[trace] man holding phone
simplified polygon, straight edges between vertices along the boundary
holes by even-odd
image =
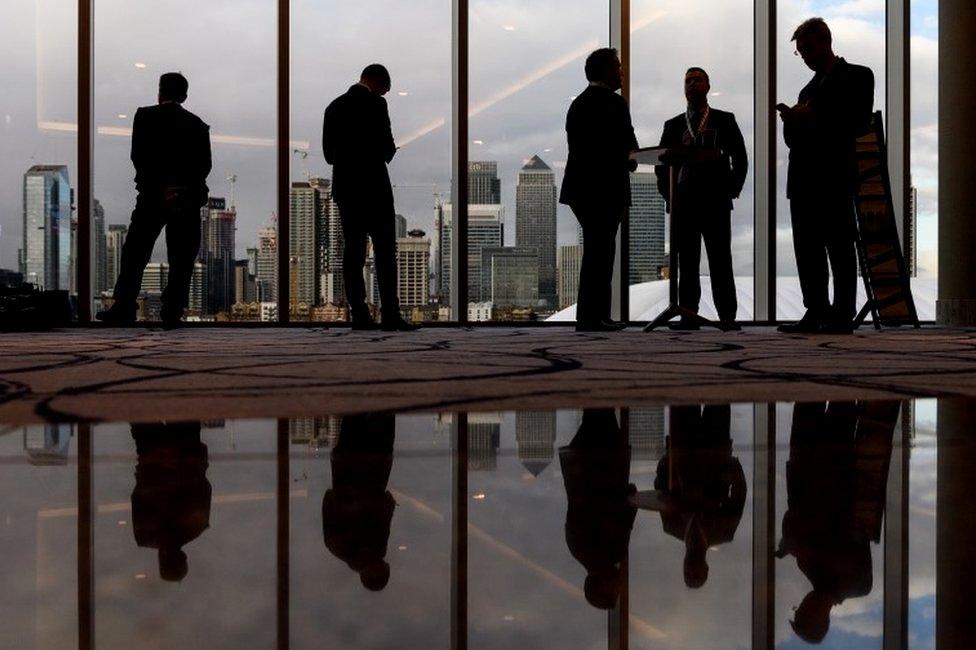
[[[710,82],[707,72],[700,67],[692,67],[685,73],[684,90],[687,102],[687,110],[665,123],[660,145],[664,147],[700,147],[719,151],[716,160],[683,165],[677,169],[677,197],[670,197],[669,168],[662,166],[656,168],[659,189],[672,216],[672,227],[677,228],[679,305],[697,314],[701,297],[700,270],[701,247],[703,239],[708,259],[714,303],[724,330],[739,329],[735,324],[737,305],[731,251],[731,219],[732,201],[739,197],[747,175],[748,159],[743,137],[733,114],[710,107],[708,101]],[[671,329],[698,329],[698,323],[683,316]]]
[[[796,52],[816,75],[801,91],[797,104],[792,108],[780,103],[777,108],[783,121],[785,142],[790,149],[787,188],[787,196],[790,201],[795,257],[806,312],[799,322],[781,325],[779,331],[794,333],[852,333],[856,306],[857,260],[855,247],[856,227],[853,196],[856,189],[857,175],[855,152],[856,138],[869,130],[873,107],[874,77],[870,69],[848,63],[833,53],[830,27],[820,18],[811,18],[797,28],[792,38],[796,45]],[[833,305],[828,298],[828,259],[833,276]]]

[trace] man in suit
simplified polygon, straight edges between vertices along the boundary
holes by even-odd
[[[685,73],[684,90],[687,101],[687,110],[665,123],[660,144],[666,147],[699,147],[717,148],[720,154],[717,160],[682,165],[677,170],[677,197],[670,197],[669,168],[662,166],[656,168],[659,189],[672,215],[672,227],[676,228],[679,272],[679,305],[695,313],[698,312],[701,294],[699,271],[702,239],[705,245],[711,278],[712,292],[717,312],[724,329],[737,329],[735,322],[737,307],[731,252],[731,219],[732,201],[739,196],[746,178],[748,160],[743,137],[733,114],[710,107],[708,101],[710,82],[707,71],[693,66]],[[698,329],[698,324],[689,318],[683,318],[671,327],[677,329]]]
[[[212,167],[209,126],[181,105],[187,99],[188,82],[181,73],[166,73],[159,78],[158,105],[138,108],[133,121],[131,156],[136,172],[137,199],[122,251],[119,275],[114,290],[112,308],[97,313],[96,318],[107,323],[130,324],[134,322],[143,273],[159,234],[165,226],[169,271],[168,282],[162,294],[162,319],[165,328],[178,327],[188,302],[191,276],[200,245],[200,208],[206,204],[209,191],[205,181]]]
[[[353,329],[366,330],[378,329],[367,308],[363,269],[366,259],[367,237],[372,240],[382,311],[382,329],[386,331],[406,331],[418,329],[416,325],[406,322],[401,316],[397,291],[396,245],[394,199],[387,167],[396,152],[385,95],[392,88],[389,71],[381,64],[371,64],[363,70],[360,80],[332,102],[325,111],[323,129],[323,148],[326,161],[333,166],[332,194],[338,205],[344,238],[343,267],[346,295],[350,308]]]
[[[566,126],[569,152],[559,202],[570,206],[582,227],[584,250],[580,273],[577,313],[577,331],[614,331],[622,329],[627,325],[611,321],[612,283],[617,231],[623,216],[631,202],[629,172],[636,169],[636,163],[628,157],[638,146],[626,100],[616,92],[622,85],[621,64],[614,49],[604,48],[590,53],[585,64],[585,72],[589,85],[572,103],[567,116]]]
[[[799,26],[793,36],[797,52],[815,73],[814,78],[800,91],[798,103],[794,107],[778,106],[784,125],[785,142],[790,149],[787,188],[787,195],[790,201],[795,257],[806,312],[800,321],[780,326],[780,331],[806,333],[852,333],[856,304],[857,259],[855,247],[856,227],[853,198],[856,189],[857,173],[855,152],[856,138],[869,130],[873,106],[874,78],[870,69],[849,63],[833,53],[830,27],[820,18],[812,18]],[[833,275],[833,305],[828,298],[828,258]]]

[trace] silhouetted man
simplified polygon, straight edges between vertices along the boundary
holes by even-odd
[[[331,454],[332,487],[324,496],[322,510],[324,543],[331,553],[359,574],[362,585],[372,591],[382,590],[389,580],[390,568],[385,559],[395,505],[395,501],[387,486],[392,467],[395,432],[395,415],[382,413],[371,413],[344,417],[341,424],[339,439]]]
[[[662,525],[666,533],[684,542],[686,549],[684,561],[684,578],[689,588],[700,588],[708,578],[707,549],[732,540],[742,517],[747,489],[743,470],[739,460],[732,455],[732,442],[730,434],[731,409],[729,405],[707,405],[703,409],[695,405],[671,407],[670,412],[670,430],[668,451],[658,464],[654,487],[663,493],[670,506],[661,510]]]
[[[134,323],[143,273],[160,232],[165,227],[169,268],[167,285],[162,294],[162,320],[165,327],[178,327],[188,302],[191,276],[200,245],[200,208],[206,204],[209,191],[206,182],[212,163],[208,125],[181,106],[187,97],[188,81],[179,73],[165,73],[159,79],[158,105],[138,108],[133,121],[131,159],[136,171],[137,200],[122,250],[119,275],[114,290],[112,307],[95,315],[99,320],[121,324]]]
[[[200,440],[200,422],[176,423],[131,424],[131,432],[137,450],[136,483],[131,499],[132,507],[133,530],[138,546],[158,549],[159,576],[166,581],[181,581],[188,572],[187,556],[181,548],[196,538],[209,527],[212,488],[206,477],[208,465],[208,449]]]
[[[871,592],[873,579],[870,542],[879,542],[883,518],[888,467],[890,461],[892,437],[899,410],[898,402],[867,403],[833,402],[826,403],[798,403],[794,406],[787,473],[787,510],[783,518],[781,540],[776,557],[794,556],[800,569],[811,583],[811,590],[796,609],[791,624],[796,634],[809,643],[820,643],[829,631],[831,609],[849,598],[865,596]]]
[[[874,77],[870,69],[848,63],[833,53],[831,31],[821,18],[812,18],[799,26],[793,36],[797,52],[815,73],[814,78],[800,91],[798,103],[792,107],[778,105],[784,125],[785,142],[790,149],[787,188],[790,203],[796,264],[806,312],[800,321],[779,327],[782,332],[852,333],[856,304],[857,260],[855,247],[856,227],[853,198],[856,189],[857,171],[855,154],[856,138],[869,130],[873,105]],[[833,275],[833,305],[828,298],[828,259]]]
[[[332,194],[338,205],[344,238],[343,269],[346,294],[350,306],[352,328],[364,330],[377,329],[367,308],[363,268],[366,260],[367,237],[372,240],[382,311],[382,329],[388,331],[411,331],[419,327],[402,319],[397,291],[396,243],[394,199],[387,167],[396,152],[385,95],[392,88],[389,72],[381,64],[371,64],[363,70],[360,80],[329,105],[325,112],[323,128],[323,148],[326,161],[333,166]]]
[[[585,409],[578,432],[569,444],[558,451],[567,497],[567,511],[565,527],[566,543],[573,556],[587,571],[583,592],[589,604],[601,609],[612,609],[618,601],[622,580],[622,562],[626,559],[636,508],[628,499],[637,491],[629,481],[630,463],[630,445],[620,429],[613,409]]]
[[[566,122],[569,152],[559,202],[570,206],[582,227],[584,248],[580,272],[576,319],[578,331],[614,331],[622,329],[627,325],[611,321],[612,283],[617,231],[624,214],[631,202],[629,171],[636,169],[636,162],[630,161],[629,154],[638,148],[627,101],[616,92],[622,85],[621,64],[614,49],[605,48],[592,52],[585,61],[585,73],[590,85],[571,103]]]
[[[670,169],[662,165],[656,168],[659,189],[667,204],[677,236],[679,275],[679,304],[694,313],[698,312],[701,294],[700,277],[701,244],[703,239],[708,259],[714,303],[724,329],[737,329],[735,322],[737,306],[731,251],[731,219],[732,201],[739,197],[746,178],[748,161],[744,140],[733,114],[713,108],[707,103],[711,80],[703,68],[693,67],[686,72],[684,85],[687,107],[685,111],[665,123],[660,144],[665,147],[698,147],[719,150],[719,159],[682,165],[677,170],[677,196],[673,202],[670,193]],[[672,329],[698,329],[698,324],[691,319],[683,317]]]

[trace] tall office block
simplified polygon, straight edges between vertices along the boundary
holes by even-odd
[[[202,225],[202,241],[198,259],[206,266],[206,314],[228,313],[234,301],[234,265],[236,260],[235,249],[236,213],[233,207],[228,209],[224,198],[211,197],[206,205],[201,209]]]
[[[259,302],[276,303],[278,293],[277,250],[277,230],[276,223],[260,230],[258,234],[259,243],[256,260],[256,279]]]
[[[290,257],[297,274],[296,286],[297,294],[292,297],[293,301],[310,307],[321,303],[320,290],[323,274],[330,266],[328,239],[328,230],[331,217],[331,182],[327,179],[309,177],[308,181],[292,183],[290,194]]]
[[[657,188],[656,177],[653,173],[639,172],[630,175],[632,202],[629,213],[630,231],[630,241],[629,245],[630,257],[629,285],[658,280],[660,268],[665,264],[665,202]]]
[[[497,161],[469,161],[468,178],[468,204],[496,205],[501,203],[501,183],[497,171]]]
[[[146,293],[161,294],[168,282],[169,263],[150,262],[146,267],[143,274],[140,291]]]
[[[105,212],[104,208],[98,199],[94,199],[92,214],[92,236],[94,243],[92,250],[93,258],[93,268],[94,296],[113,288],[109,285],[115,278],[109,279],[108,270]]]
[[[191,277],[188,307],[188,314],[199,317],[203,314],[204,302],[204,290],[206,286],[206,267],[198,261],[194,265]]]
[[[561,246],[559,252],[558,275],[558,284],[559,308],[564,309],[576,303],[578,299],[579,277],[583,252],[583,244],[575,244],[566,246]]]
[[[468,209],[468,298],[471,303],[484,301],[482,286],[482,249],[486,247],[499,247],[503,245],[504,237],[504,206],[498,205],[471,204]],[[438,232],[437,260],[438,294],[445,302],[449,297],[452,280],[451,259],[450,251],[453,229],[453,211],[450,203],[443,203],[436,208],[435,219],[439,225]]]
[[[234,278],[235,293],[234,304],[248,304],[256,302],[257,296],[255,277],[250,272],[248,259],[243,259],[235,261]]]
[[[408,229],[406,216],[399,214],[395,214],[395,235],[397,239],[401,239],[407,237]]]
[[[71,282],[71,192],[67,167],[63,165],[34,165],[26,172],[23,179],[23,223],[21,272],[25,281],[45,290],[69,290]]]
[[[535,248],[538,254],[539,298],[545,301],[549,307],[555,308],[557,302],[556,285],[556,237],[557,193],[554,174],[551,168],[537,156],[533,156],[519,171],[516,189],[516,246],[523,248]]]
[[[430,299],[429,269],[430,265],[431,243],[422,230],[410,230],[407,237],[397,239],[398,298],[402,307],[421,307],[427,305]]]
[[[122,249],[127,232],[127,225],[121,224],[110,224],[105,238],[106,242],[106,268],[107,282],[106,291],[112,291],[120,270]]]
[[[450,305],[451,286],[450,279],[452,266],[451,249],[451,204],[442,202],[438,198],[435,202],[434,211],[434,227],[432,247],[432,260],[434,284],[434,293],[440,305]]]
[[[515,413],[516,421],[516,438],[518,459],[525,468],[534,476],[538,476],[553,460],[556,434],[556,411],[520,411]]]
[[[528,308],[537,306],[539,302],[539,276],[538,253],[534,248],[520,247],[483,247],[481,251],[482,258],[479,265],[482,276],[482,293],[485,301],[491,301],[495,309],[517,307]]]

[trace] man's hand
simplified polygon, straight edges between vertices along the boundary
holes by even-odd
[[[789,124],[796,124],[810,119],[813,114],[812,108],[807,104],[804,103],[782,109],[777,107],[780,112],[780,116],[784,123]]]

